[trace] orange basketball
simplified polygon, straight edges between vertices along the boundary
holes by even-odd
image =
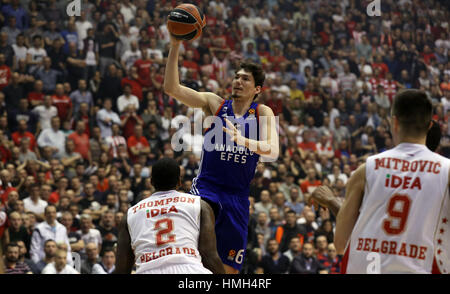
[[[192,4],[181,4],[174,8],[170,13],[168,17],[167,26],[169,31],[175,38],[185,40],[195,40],[202,34],[202,30],[206,23],[205,15],[202,13],[198,7]]]

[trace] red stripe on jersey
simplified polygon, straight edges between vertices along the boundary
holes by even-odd
[[[341,274],[346,274],[348,262],[349,257],[350,245],[350,241],[348,245],[348,246],[342,259],[341,264]]]
[[[215,114],[215,116],[219,116],[218,115],[220,112],[223,106],[226,101],[225,98],[222,103],[220,105]],[[207,128],[205,131],[205,134],[209,129],[211,128]]]
[[[440,271],[440,270],[437,264],[436,257],[433,257],[433,261],[431,274],[443,274]]]

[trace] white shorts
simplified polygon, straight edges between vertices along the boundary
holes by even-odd
[[[143,271],[137,274],[212,274],[212,272],[204,267],[200,265],[192,264],[173,264],[171,265],[161,266],[155,269],[148,269]]]

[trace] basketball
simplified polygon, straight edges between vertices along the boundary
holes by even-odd
[[[169,31],[175,38],[188,41],[197,39],[202,33],[203,28],[206,24],[206,20],[204,15],[196,5],[190,4],[181,4],[174,8],[170,13],[168,17],[167,26]]]

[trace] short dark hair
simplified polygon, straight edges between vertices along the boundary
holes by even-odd
[[[102,257],[105,256],[106,253],[111,252],[115,255],[116,255],[116,254],[115,250],[111,247],[108,247],[104,249],[102,255]]]
[[[8,249],[10,247],[18,247],[19,249],[19,245],[15,242],[11,242],[6,245],[6,249]]]
[[[165,191],[175,189],[179,181],[180,175],[180,168],[178,163],[173,159],[168,158],[164,158],[157,161],[152,167],[151,178],[151,182],[157,191],[158,190]]]
[[[432,103],[425,92],[415,89],[408,89],[399,92],[395,97],[392,109],[392,115],[396,116],[402,129],[412,136],[416,136],[425,135],[428,131],[432,116]]]
[[[265,78],[265,74],[263,70],[261,65],[250,61],[244,61],[240,63],[240,67],[236,70],[236,74],[240,69],[244,69],[247,73],[248,72],[252,73],[252,75],[255,81],[255,86],[263,86]]]

